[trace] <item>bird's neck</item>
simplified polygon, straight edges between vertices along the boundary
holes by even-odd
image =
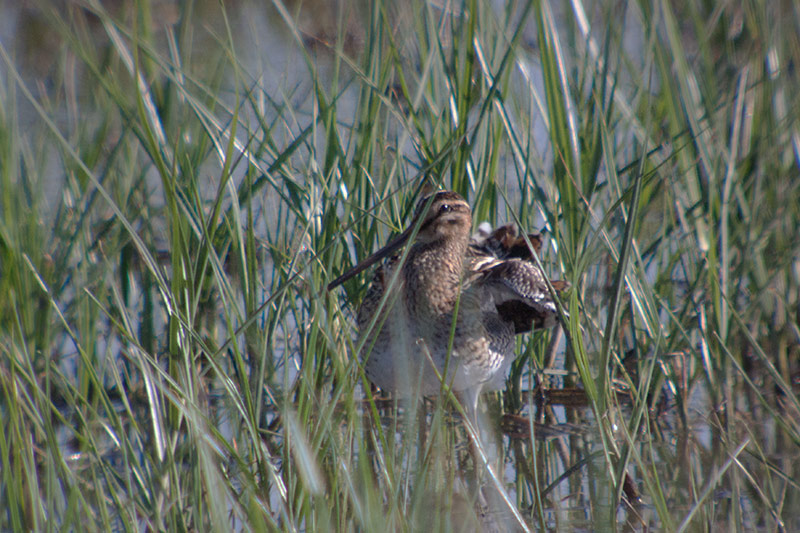
[[[451,313],[459,296],[463,270],[463,264],[468,244],[466,240],[442,240],[429,243],[417,244],[411,251],[405,267],[405,274],[407,281],[406,288],[409,305],[422,315],[437,316]]]

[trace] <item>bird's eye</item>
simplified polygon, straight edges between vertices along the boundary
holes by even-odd
[[[439,212],[442,213],[446,213],[450,211],[451,211],[452,207],[448,204],[443,204],[440,208]]]

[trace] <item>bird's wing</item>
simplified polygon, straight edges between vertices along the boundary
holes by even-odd
[[[485,292],[487,297],[492,298],[499,314],[505,320],[514,324],[516,334],[536,329],[551,327],[557,322],[557,308],[547,287],[544,274],[535,264],[515,258],[501,260],[491,257],[485,256],[472,259],[471,272],[468,278],[470,286]],[[568,283],[563,281],[550,282],[557,292],[568,288]]]

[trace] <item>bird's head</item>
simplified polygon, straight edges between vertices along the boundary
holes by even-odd
[[[386,257],[394,253],[413,237],[416,244],[445,243],[452,242],[467,245],[472,224],[471,209],[462,196],[452,191],[440,191],[428,195],[420,200],[415,211],[413,221],[404,232],[393,239],[385,246],[350,269],[328,285],[328,290],[332,289]]]

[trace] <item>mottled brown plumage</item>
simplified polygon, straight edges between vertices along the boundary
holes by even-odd
[[[524,238],[518,236],[514,226],[505,226],[470,239],[472,220],[470,207],[456,192],[441,191],[422,200],[408,229],[375,254],[330,284],[330,289],[399,249],[417,231],[416,238],[404,261],[401,254],[395,255],[378,269],[358,312],[358,327],[364,343],[362,353],[367,377],[382,389],[407,394],[435,395],[441,390],[443,374],[446,383],[469,398],[469,408],[476,409],[478,395],[484,385],[500,388],[514,356],[514,334],[555,325],[557,317],[556,308],[547,288],[543,272],[530,261],[532,257]],[[537,252],[541,246],[541,237],[529,234],[529,240]],[[566,282],[552,282],[556,291],[567,287]]]

